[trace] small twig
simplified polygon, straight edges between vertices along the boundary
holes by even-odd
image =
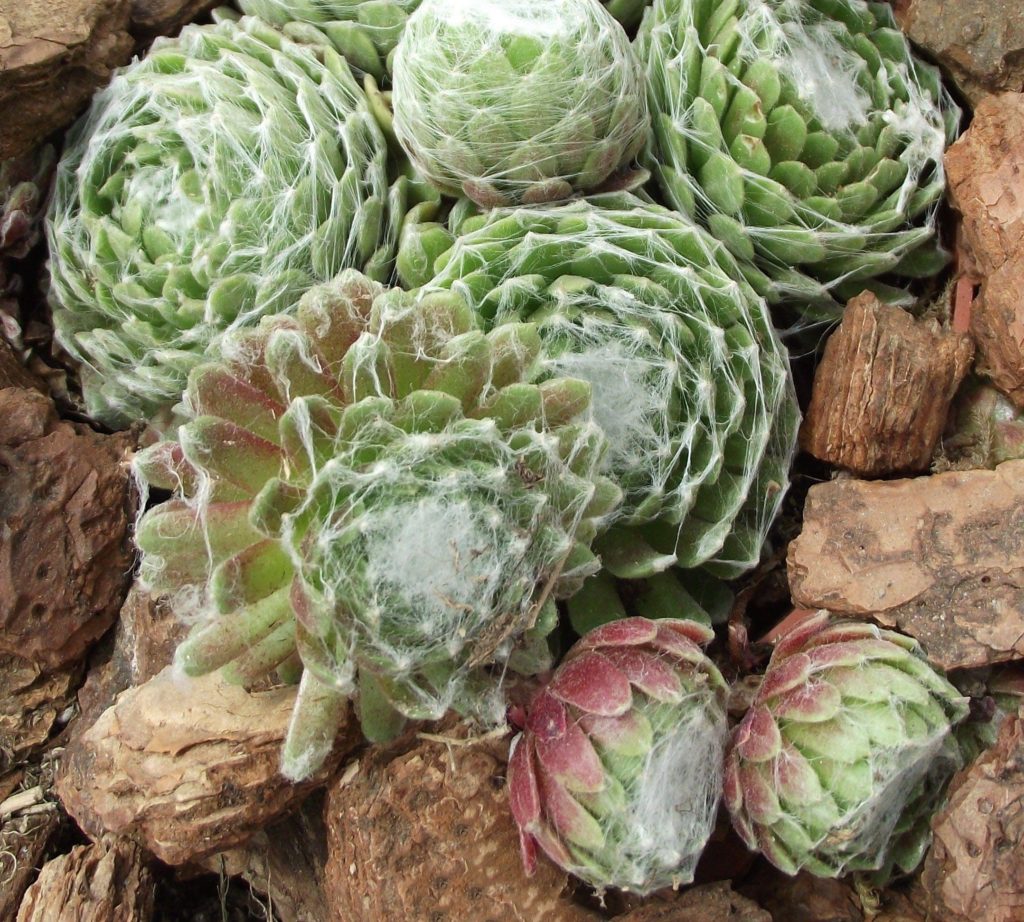
[[[38,785],[10,796],[0,804],[0,819],[4,819],[17,813],[23,812],[32,807],[45,801],[42,785]]]

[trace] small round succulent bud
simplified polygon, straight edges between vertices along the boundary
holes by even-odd
[[[928,664],[915,640],[865,623],[832,622],[824,611],[796,625],[778,642],[756,698],[742,722],[735,728],[726,765],[725,800],[738,832],[752,849],[759,850],[774,864],[791,875],[804,868],[819,876],[834,877],[849,871],[900,868],[909,873],[919,862],[930,838],[929,821],[947,782],[962,763],[953,728],[968,714],[968,701]]]
[[[641,67],[622,28],[601,5],[590,0],[521,0],[513,5],[502,0],[425,0],[410,20],[394,57],[394,128],[416,169],[445,192],[466,196],[484,206],[533,204],[567,198],[577,191],[592,191],[641,152],[649,127]]]
[[[578,641],[528,708],[524,731],[514,740],[508,775],[511,810],[519,829],[525,867],[529,873],[535,868],[537,845],[557,864],[598,889],[615,887],[645,894],[659,888],[687,884],[713,828],[722,784],[722,766],[727,733],[726,712],[727,684],[700,647],[714,637],[710,628],[686,620],[632,617],[595,628]]]

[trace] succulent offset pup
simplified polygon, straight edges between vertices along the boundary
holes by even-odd
[[[929,821],[952,774],[961,766],[962,758],[953,729],[967,714],[967,700],[929,665],[915,640],[870,624],[832,622],[824,611],[795,626],[778,642],[756,699],[734,734],[726,765],[725,800],[736,829],[750,848],[761,851],[774,865],[791,875],[802,869],[831,878],[850,871],[912,871],[922,858],[930,838]]]
[[[746,263],[749,281],[772,301],[787,301],[813,317],[833,317],[843,303],[868,286],[888,300],[905,299],[907,293],[878,280],[887,275],[905,279],[932,276],[947,258],[936,242],[934,214],[945,188],[942,160],[945,147],[955,138],[960,114],[941,84],[938,70],[914,59],[888,4],[846,0],[657,0],[641,26],[636,48],[646,67],[654,133],[649,162],[672,206],[701,220]]]
[[[440,0],[425,0],[410,20],[394,57],[394,130],[416,168],[445,193],[465,196],[486,207],[553,201],[598,188],[615,170],[633,160],[643,147],[649,129],[642,70],[620,25],[594,0]]]
[[[48,222],[55,329],[63,345],[84,364],[83,385],[90,414],[113,426],[141,417],[166,425],[169,410],[180,398],[189,370],[208,354],[224,331],[257,323],[260,317],[290,307],[310,285],[331,279],[344,268],[360,268],[381,279],[390,275],[401,219],[389,200],[386,141],[345,61],[335,51],[299,46],[255,18],[188,27],[175,39],[157,39],[147,56],[119,72],[70,135],[61,163]]]
[[[785,352],[774,334],[764,301],[747,286],[725,247],[684,217],[622,192],[556,206],[496,210],[464,221],[451,248],[433,263],[434,276],[419,290],[422,298],[449,290],[463,296],[489,329],[524,321],[535,323],[544,343],[540,376],[580,378],[592,385],[595,417],[609,439],[604,472],[623,488],[626,497],[616,526],[599,544],[604,566],[623,579],[649,576],[676,563],[685,569],[704,565],[721,577],[734,577],[758,563],[765,536],[785,493],[799,416]]]
[[[438,717],[451,705],[482,710],[496,705],[493,685],[478,668],[497,661],[518,668],[549,668],[545,636],[556,619],[553,598],[573,591],[598,565],[588,548],[599,522],[620,500],[619,490],[598,474],[604,438],[589,418],[590,385],[563,376],[528,384],[542,344],[533,324],[513,324],[483,334],[465,302],[448,292],[417,303],[350,271],[304,295],[293,317],[266,317],[256,329],[235,332],[224,342],[223,359],[192,370],[176,438],[160,442],[137,455],[136,469],[143,485],[176,491],[174,498],[145,512],[137,526],[142,581],[154,591],[173,594],[177,609],[199,622],[178,651],[177,662],[190,675],[221,669],[230,680],[248,685],[281,666],[292,676],[298,664],[305,670],[283,759],[283,773],[299,779],[313,772],[330,750],[341,705],[356,689],[363,728],[371,739],[385,739],[400,728],[402,717]]]
[[[631,618],[607,624],[588,633],[570,650],[552,678],[529,706],[523,732],[514,740],[507,774],[511,808],[520,833],[524,864],[529,874],[535,866],[537,845],[556,863],[600,890],[611,886],[644,894],[660,888],[690,883],[698,860],[713,829],[722,785],[722,765],[727,737],[727,684],[700,647],[714,637],[711,629],[686,620]]]

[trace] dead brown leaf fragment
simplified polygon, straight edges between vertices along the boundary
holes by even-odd
[[[946,805],[933,820],[933,845],[923,868],[922,879],[930,904],[931,918],[948,922],[1020,922],[1024,917],[1024,719],[1011,717],[1004,722],[994,747],[982,755],[952,782]]]
[[[289,783],[278,771],[280,755],[295,698],[294,686],[252,693],[228,684],[216,674],[197,679],[177,677],[170,666],[145,684],[125,691],[94,725],[69,742],[56,788],[67,810],[85,831],[95,837],[107,832],[133,838],[168,864],[182,864],[240,844],[288,811],[328,777],[340,758],[362,739],[352,720],[342,725],[333,753],[321,771],[302,784]]]
[[[943,430],[954,394],[971,366],[974,348],[970,337],[942,330],[935,320],[917,320],[901,308],[883,305],[876,296],[866,291],[848,303],[840,326],[830,337],[815,376],[811,403],[801,433],[801,447],[817,458],[867,477],[926,470]]]
[[[543,859],[533,877],[527,878],[521,866],[517,832],[509,811],[504,780],[508,740],[471,743],[456,739],[451,745],[429,739],[404,752],[375,749],[341,773],[329,789],[325,815],[328,836],[327,901],[337,922],[377,922],[384,919],[448,922],[591,922],[601,918],[564,898],[568,876]]]
[[[120,838],[79,847],[44,864],[37,881],[26,892],[17,915],[17,922],[148,922],[152,915],[155,891],[155,884],[144,852],[134,843]]]
[[[1008,461],[991,471],[975,470],[883,482],[842,479],[811,487],[805,509],[803,531],[788,549],[788,572],[794,602],[803,607],[828,609],[839,615],[873,620],[917,638],[933,662],[945,669],[979,667],[1024,657],[1024,461]]]

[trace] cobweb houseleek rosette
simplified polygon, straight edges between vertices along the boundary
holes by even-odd
[[[750,281],[773,301],[789,302],[812,319],[835,316],[842,304],[868,286],[890,300],[908,300],[902,282],[938,273],[947,258],[935,240],[935,210],[944,193],[943,151],[956,135],[960,112],[941,85],[938,70],[915,59],[887,4],[845,0],[657,0],[643,22],[635,46],[646,67],[654,131],[648,159],[671,206],[700,219],[747,264]]]
[[[726,703],[729,689],[717,669],[700,648],[714,636],[710,629],[689,621],[673,619],[655,621],[637,617],[604,625],[588,633],[571,649],[547,685],[529,705],[523,732],[513,741],[508,773],[511,810],[520,832],[524,864],[530,874],[536,865],[538,845],[553,862],[600,890],[613,886],[646,894],[658,888],[692,883],[694,869],[713,829],[722,785],[722,764],[727,734]]]
[[[296,779],[310,774],[329,752],[340,704],[355,692],[366,736],[380,740],[397,732],[404,717],[438,717],[450,706],[479,711],[495,706],[502,668],[549,668],[545,635],[556,619],[554,599],[575,589],[598,565],[588,547],[599,521],[619,500],[619,491],[598,475],[603,437],[588,420],[589,386],[566,377],[528,384],[541,344],[535,327],[524,323],[483,334],[465,303],[448,293],[418,304],[351,271],[305,295],[293,317],[266,318],[257,329],[233,333],[220,360],[192,370],[178,436],[142,452],[135,463],[143,485],[175,490],[175,498],[145,513],[137,529],[142,579],[154,592],[171,593],[180,612],[198,622],[176,657],[190,675],[220,670],[232,681],[249,684],[283,666],[286,673],[305,668],[283,759],[283,772]],[[500,664],[492,677],[481,667]]]
[[[726,764],[725,801],[741,838],[790,875],[803,868],[818,876],[833,877],[852,871],[912,871],[921,859],[930,839],[929,821],[950,778],[963,762],[953,731],[968,713],[967,700],[929,665],[916,641],[870,624],[831,621],[824,611],[796,626],[778,642],[759,691],[747,715],[735,730]]]
[[[394,57],[393,94],[395,132],[415,167],[441,190],[452,195],[464,195],[486,207],[553,201],[598,188],[614,171],[632,161],[643,148],[649,128],[641,67],[621,26],[595,0],[520,0],[512,5],[501,0],[425,0],[410,19]]]
[[[83,363],[83,384],[89,412],[111,426],[140,417],[167,424],[169,408],[180,398],[189,370],[214,349],[223,332],[251,325],[264,316],[291,307],[301,292],[351,266],[383,279],[390,275],[402,214],[387,184],[388,148],[364,95],[343,59],[334,50],[299,46],[253,17],[185,28],[176,39],[157,39],[146,56],[119,72],[68,137],[48,218],[54,322],[61,343]]]
[[[536,324],[544,345],[538,378],[563,375],[588,381],[592,386],[595,418],[609,440],[603,471],[626,493],[617,524],[599,543],[603,564],[618,577],[646,577],[675,563],[686,568],[705,566],[724,578],[738,575],[758,562],[765,536],[785,493],[799,416],[785,352],[772,329],[764,301],[748,287],[725,248],[689,220],[623,192],[556,206],[496,210],[464,221],[451,248],[434,262],[434,275],[420,290],[420,297],[450,290],[465,299],[489,329],[524,320]]]

